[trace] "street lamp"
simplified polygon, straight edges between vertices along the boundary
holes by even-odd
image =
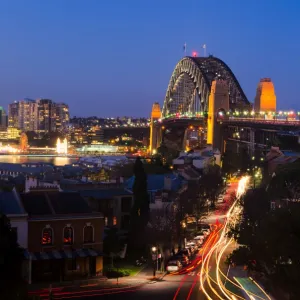
[[[151,248],[152,252],[153,268],[153,277],[155,277],[156,273],[156,268],[158,268],[158,258],[157,251],[157,247],[154,246]],[[155,262],[156,260],[156,264]]]

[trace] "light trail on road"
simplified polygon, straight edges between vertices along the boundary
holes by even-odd
[[[237,288],[245,292],[245,288],[240,285],[235,283],[222,272],[220,265],[224,253],[233,242],[233,238],[228,240],[226,236],[230,225],[236,223],[237,218],[240,214],[242,209],[238,204],[239,200],[245,193],[247,189],[250,177],[246,176],[240,179],[236,193],[236,199],[231,206],[227,213],[225,222],[224,223],[224,227],[218,242],[211,248],[209,254],[205,258],[202,265],[200,275],[200,285],[202,290],[206,296],[208,300],[213,300],[209,292],[211,292],[220,299],[224,299],[225,298],[230,300],[245,299],[244,297],[240,296],[226,288],[223,282],[224,279],[232,284]],[[258,299],[265,300],[270,298],[260,286],[255,282],[258,287],[264,294],[268,298],[263,298],[259,296],[248,291],[246,293],[250,299]],[[211,259],[214,254],[215,257],[216,269],[215,273],[216,279],[215,281],[209,273],[210,269]],[[210,291],[206,290],[204,283],[206,279]],[[214,288],[213,283],[215,286]]]
[[[203,260],[203,258],[207,255],[207,251],[206,250],[210,247],[214,246],[217,240],[219,232],[221,231],[223,226],[220,223],[219,225],[215,225],[216,227],[214,230],[205,242],[202,248],[199,252],[201,256],[199,260],[195,259],[191,266],[187,268],[186,268],[180,272],[172,273],[169,275],[181,275],[193,270],[197,268]],[[181,279],[180,284],[175,293],[173,300],[176,300],[184,284],[188,277],[187,274]],[[197,274],[194,280],[186,298],[186,299],[190,299],[190,298],[195,287],[198,281],[198,274]]]

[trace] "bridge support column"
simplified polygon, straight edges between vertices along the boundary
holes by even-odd
[[[160,124],[157,124],[157,122],[161,117],[161,112],[159,102],[158,104],[157,102],[153,104],[151,113],[150,128],[150,142],[149,149],[150,155],[155,154],[157,150],[157,149],[160,145],[161,141],[161,133],[162,129]]]
[[[182,148],[185,152],[187,149],[187,145],[188,147],[187,143],[188,129],[189,128],[185,129],[184,135],[182,143]]]
[[[222,152],[223,145],[223,141],[221,131],[221,125],[217,121],[217,115],[220,110],[224,110],[225,112],[229,110],[229,91],[228,86],[226,82],[222,80],[215,80],[212,82],[211,89],[209,98],[208,109],[207,132],[207,144],[211,144],[214,149],[218,149]]]
[[[154,125],[150,124],[150,145],[149,150],[150,154],[155,154],[157,150],[157,149],[160,145],[162,140],[162,130],[161,126],[157,125]]]

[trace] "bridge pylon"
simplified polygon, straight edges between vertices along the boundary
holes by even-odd
[[[152,107],[150,123],[150,139],[149,152],[151,155],[156,153],[157,149],[160,145],[161,141],[161,130],[160,126],[155,126],[155,121],[158,121],[162,116],[162,115],[159,102],[155,102]]]
[[[254,105],[254,109],[256,113],[260,113],[262,111],[267,112],[276,112],[276,97],[274,85],[270,78],[265,78],[261,79],[257,87],[256,95]]]
[[[208,107],[207,130],[207,144],[211,144],[214,149],[218,149],[222,152],[223,148],[223,144],[220,124],[217,122],[218,114],[226,114],[227,111],[229,111],[229,88],[227,82],[223,80],[215,80],[212,82],[211,89],[209,99]]]

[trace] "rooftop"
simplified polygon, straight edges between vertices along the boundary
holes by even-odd
[[[39,175],[47,170],[50,170],[54,168],[52,166],[47,164],[33,163],[20,164],[10,163],[0,163],[0,170],[11,172],[16,172],[29,174],[34,175]]]
[[[163,190],[165,185],[165,178],[170,178],[172,182],[172,190],[180,188],[182,180],[179,176],[172,173],[167,173],[169,174],[151,174],[147,176],[147,187],[148,191],[150,191]],[[128,189],[132,190],[135,178],[133,175],[132,177],[127,180],[125,184]]]
[[[85,198],[106,199],[111,199],[114,197],[123,196],[127,196],[132,195],[132,192],[129,191],[123,188],[116,188],[114,189],[110,189],[92,190],[86,190],[80,191],[80,195]]]
[[[47,191],[42,192],[33,192],[21,194],[21,199],[25,209],[30,216],[47,216],[51,215],[56,217],[60,215],[70,215],[70,217],[77,215],[81,215],[92,214],[92,211],[89,207],[87,202],[83,199],[79,193],[75,192],[67,192]]]
[[[0,212],[1,212],[7,215],[22,215],[26,214],[26,213],[15,190],[9,192],[1,191],[0,194]]]

